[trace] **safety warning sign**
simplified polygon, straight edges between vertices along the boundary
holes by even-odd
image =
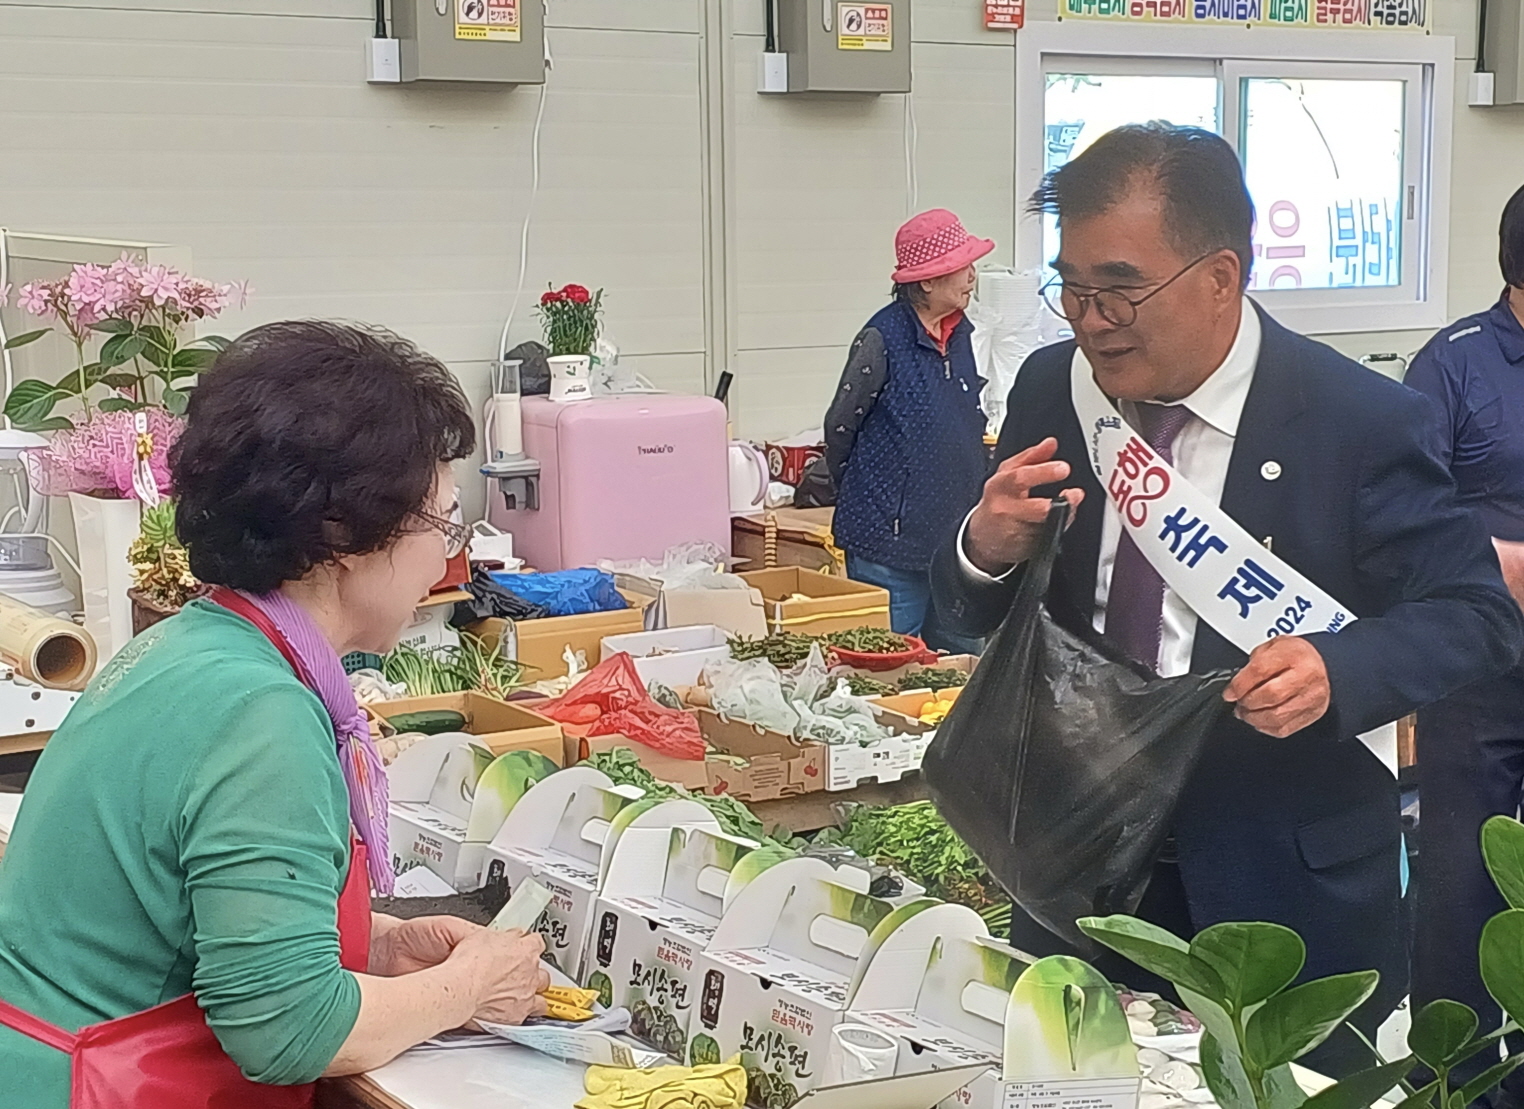
[[[520,16],[520,0],[456,0],[455,39],[517,42],[521,39]]]
[[[1025,0],[985,0],[984,9],[985,28],[992,30],[1020,29],[1024,24]]]
[[[892,9],[890,4],[867,4],[837,3],[837,18],[838,50],[855,50],[891,51],[893,47],[892,40]]]

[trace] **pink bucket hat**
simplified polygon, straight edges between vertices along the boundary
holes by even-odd
[[[931,279],[953,273],[989,254],[996,246],[992,240],[976,238],[966,231],[956,215],[946,209],[933,209],[914,216],[898,230],[895,240],[897,267],[891,279],[896,283],[907,283]]]

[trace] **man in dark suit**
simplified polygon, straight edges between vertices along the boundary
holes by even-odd
[[[1278,325],[1244,296],[1251,255],[1252,207],[1236,157],[1223,139],[1202,130],[1151,124],[1112,131],[1046,180],[1031,207],[1057,214],[1062,235],[1050,303],[1072,322],[1077,339],[1032,354],[1017,376],[997,451],[998,466],[955,540],[939,553],[932,570],[938,606],[961,634],[987,635],[1001,622],[1053,496],[1068,498],[1073,514],[1049,593],[1049,609],[1060,623],[1091,626],[1132,657],[1165,676],[1226,669],[1238,672],[1223,696],[1230,703],[1175,813],[1171,843],[1139,914],[1187,935],[1221,920],[1269,920],[1297,929],[1308,945],[1307,977],[1368,968],[1381,970],[1383,984],[1361,1018],[1373,1027],[1404,994],[1407,962],[1399,915],[1399,810],[1395,778],[1356,736],[1514,664],[1524,644],[1524,627],[1481,523],[1457,504],[1449,476],[1430,451],[1429,406],[1422,396]],[[1359,617],[1341,632],[1278,636],[1244,655],[1169,589],[1119,522],[1092,470],[1070,393],[1077,344],[1101,390],[1156,451],[1254,537]],[[1369,1063],[1353,1041],[1331,1040],[1315,1063],[1335,1072]],[[1043,942],[1033,928],[1012,935],[1017,945]]]

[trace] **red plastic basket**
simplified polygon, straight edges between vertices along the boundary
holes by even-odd
[[[914,664],[935,662],[939,657],[936,652],[930,650],[920,638],[912,636],[903,636],[910,647],[905,651],[893,653],[864,653],[833,647],[832,652],[841,663],[852,668],[874,672],[883,672]]]

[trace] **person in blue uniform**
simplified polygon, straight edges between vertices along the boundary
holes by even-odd
[[[838,492],[833,527],[835,541],[846,554],[849,578],[889,590],[892,629],[899,634],[923,636],[932,648],[961,652],[978,651],[978,642],[941,631],[931,603],[930,566],[934,552],[950,537],[979,496],[989,460],[984,442],[987,420],[979,405],[984,382],[978,375],[971,342],[972,324],[964,317],[975,283],[974,262],[994,249],[994,242],[968,234],[954,214],[938,208],[913,217],[897,232],[892,301],[870,319],[853,341],[843,373],[825,419],[825,462]]]
[[[1477,951],[1481,929],[1489,918],[1506,907],[1485,869],[1478,845],[1480,827],[1492,814],[1516,815],[1524,792],[1524,670],[1524,666],[1471,686],[1419,712],[1416,732],[1420,804],[1413,980],[1414,1006],[1443,997],[1464,1001],[1479,1012],[1484,1031],[1497,1028],[1502,1013],[1480,980]],[[1492,536],[1507,583],[1516,600],[1524,597],[1524,191],[1521,187],[1505,205],[1500,228],[1500,263],[1506,286],[1498,303],[1439,332],[1414,359],[1404,382],[1435,401],[1443,418],[1439,453],[1455,478],[1461,500],[1476,511]],[[1524,1075],[1515,1075],[1491,1097],[1493,1106],[1524,1106]],[[1479,1057],[1465,1065],[1477,1073],[1496,1060]]]

